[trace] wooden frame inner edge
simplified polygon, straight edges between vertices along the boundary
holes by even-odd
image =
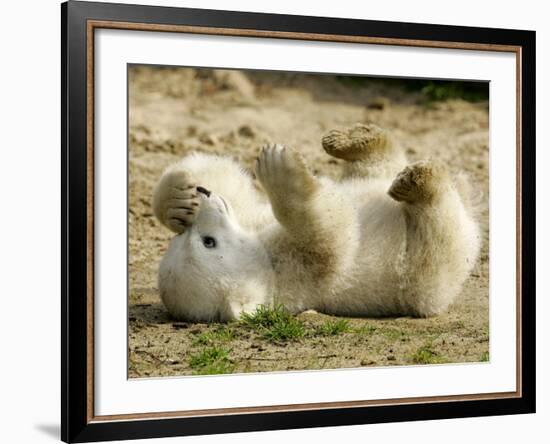
[[[521,255],[522,251],[521,232],[522,220],[521,207],[522,107],[521,46],[478,43],[389,38],[258,30],[124,22],[120,21],[87,20],[87,40],[86,44],[87,74],[87,145],[86,149],[87,165],[87,323],[87,423],[145,419],[175,418],[282,412],[375,406],[400,405],[419,403],[431,403],[518,398],[522,397],[522,327]],[[481,394],[400,398],[393,399],[331,402],[247,407],[239,407],[212,409],[107,415],[95,416],[94,411],[94,59],[94,32],[96,28],[200,34],[211,35],[271,38],[355,43],[453,49],[459,49],[516,53],[516,59],[516,391]]]

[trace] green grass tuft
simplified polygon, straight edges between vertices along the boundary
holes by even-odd
[[[241,322],[253,328],[270,328],[279,323],[285,322],[292,317],[283,305],[276,305],[272,307],[267,305],[259,305],[253,313],[241,313]]]
[[[270,306],[260,305],[254,313],[243,313],[241,317],[241,322],[246,325],[252,328],[262,335],[263,338],[273,342],[277,342],[301,338],[305,333],[305,328],[302,322],[290,314],[282,305]]]
[[[412,361],[417,364],[433,364],[442,363],[446,360],[434,350],[433,350],[431,342],[420,347],[412,356]]]
[[[483,352],[480,358],[480,362],[489,362],[489,352]]]
[[[328,320],[323,324],[317,328],[317,334],[324,336],[331,336],[343,333],[349,332],[351,331],[350,322],[346,319],[340,319],[336,320]]]
[[[222,343],[229,342],[235,338],[235,332],[230,328],[224,326],[220,326],[213,330],[210,330],[200,334],[196,338],[193,342],[193,346],[204,345],[213,345],[216,343]]]
[[[229,358],[229,354],[230,350],[222,347],[208,347],[197,354],[191,355],[189,359],[189,365],[194,370],[194,374],[201,375],[221,374],[230,373],[234,370],[234,365]]]
[[[359,327],[354,330],[356,334],[363,335],[370,335],[377,331],[377,327],[373,325],[366,323]]]
[[[386,329],[379,329],[378,332],[380,334],[392,341],[395,341],[402,338],[405,334],[402,330],[397,329],[393,328],[388,328]]]
[[[279,342],[296,339],[303,337],[305,333],[305,328],[301,322],[293,318],[287,322],[274,325],[272,328],[265,331],[263,335],[265,339],[275,342]]]
[[[378,327],[368,323],[367,323],[353,330],[356,333],[360,335],[371,335],[375,334],[381,336],[383,336],[393,341],[401,339],[405,336],[405,331],[392,327],[382,326]]]

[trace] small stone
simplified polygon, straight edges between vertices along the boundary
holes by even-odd
[[[181,322],[175,322],[177,323],[173,323],[172,326],[175,329],[185,329],[189,328],[189,325],[187,323]]]
[[[200,137],[200,142],[212,146],[217,144],[218,142],[218,138],[215,136],[210,134],[206,134]]]
[[[252,127],[248,125],[242,125],[238,130],[238,134],[243,137],[252,138],[256,135],[256,134]]]
[[[390,105],[390,101],[388,98],[384,97],[375,97],[368,103],[367,107],[368,109],[383,110],[389,107]]]

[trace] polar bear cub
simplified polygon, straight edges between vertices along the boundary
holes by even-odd
[[[155,216],[175,234],[159,267],[159,287],[162,301],[173,317],[189,320],[233,320],[261,305],[281,304],[294,313],[312,309],[329,314],[349,316],[376,316],[393,315],[432,316],[443,312],[455,298],[476,262],[480,246],[479,227],[473,215],[465,182],[452,177],[443,163],[427,160],[408,165],[403,152],[388,132],[374,125],[357,125],[345,130],[329,132],[323,139],[323,147],[328,154],[344,160],[341,180],[313,176],[299,152],[280,145],[262,147],[255,169],[262,191],[255,187],[251,176],[230,158],[199,153],[191,154],[165,171],[154,192],[153,205]]]

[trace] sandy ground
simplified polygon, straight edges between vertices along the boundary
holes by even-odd
[[[272,73],[248,73],[175,68],[131,67],[130,71],[129,144],[129,377],[184,375],[201,373],[278,371],[310,369],[487,361],[489,348],[488,256],[488,102],[471,103],[460,100],[427,103],[423,95],[377,81],[362,83],[326,76]],[[337,177],[339,161],[328,156],[321,149],[320,140],[325,131],[358,122],[372,122],[391,130],[403,144],[411,161],[431,156],[444,160],[452,170],[468,172],[475,187],[482,196],[479,217],[483,232],[483,246],[479,261],[459,297],[448,313],[430,319],[396,318],[349,319],[344,330],[331,334],[322,334],[321,326],[337,318],[315,313],[305,313],[298,316],[305,328],[305,334],[300,339],[275,342],[265,339],[260,332],[238,323],[227,325],[177,322],[171,319],[160,302],[157,285],[157,267],[172,234],[153,217],[151,206],[152,189],[165,167],[193,150],[232,155],[250,169],[262,144],[268,142],[283,143],[300,150],[315,173]],[[207,354],[214,350],[214,356],[209,365]]]

